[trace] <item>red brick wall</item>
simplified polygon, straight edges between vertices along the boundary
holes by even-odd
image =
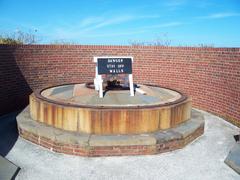
[[[191,96],[195,107],[206,110],[224,117],[233,123],[240,125],[240,48],[203,48],[181,47],[163,47],[129,46],[86,46],[88,45],[78,46],[72,45],[68,46],[64,45],[60,46],[50,45],[30,45],[10,46],[0,45],[0,114],[8,112],[21,107],[27,103],[27,96],[31,91],[35,89],[63,83],[92,81],[94,74],[94,69],[93,56],[112,55],[130,55],[134,57],[134,62],[133,66],[134,70],[134,81],[143,83],[160,85],[177,89]]]

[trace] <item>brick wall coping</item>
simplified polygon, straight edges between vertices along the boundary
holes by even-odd
[[[61,45],[41,44],[37,44],[25,45],[27,44],[21,45],[12,45],[0,44],[0,49],[3,48],[43,48],[54,49],[79,48],[90,48],[97,49],[101,48],[106,49],[112,49],[125,48],[130,49],[128,48],[137,49],[168,49],[187,50],[206,51],[212,51],[210,50],[219,51],[225,51],[240,52],[240,48],[238,47],[201,47],[181,46],[155,46],[135,45]]]

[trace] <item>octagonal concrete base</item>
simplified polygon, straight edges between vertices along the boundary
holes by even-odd
[[[196,110],[192,110],[192,114],[191,119],[181,124],[174,128],[150,133],[139,134],[119,135],[96,135],[72,132],[55,128],[31,119],[29,112],[29,106],[17,116],[17,121],[19,133],[21,137],[34,143],[49,149],[50,150],[56,152],[69,154],[83,156],[110,156],[133,155],[155,154],[175,150],[183,147],[204,133],[204,119],[202,114]]]

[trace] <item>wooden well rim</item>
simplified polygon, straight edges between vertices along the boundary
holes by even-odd
[[[147,86],[148,86],[161,88],[169,90],[174,91],[180,94],[181,96],[180,98],[174,101],[165,103],[163,104],[145,105],[137,106],[132,105],[130,106],[112,106],[86,105],[82,105],[66,103],[62,101],[53,100],[43,96],[41,93],[46,90],[52,88],[60,86],[70,85],[79,84],[81,83],[65,83],[67,84],[63,84],[51,86],[44,88],[35,90],[32,95],[36,96],[34,97],[36,98],[46,102],[52,104],[64,107],[80,108],[95,109],[137,109],[151,109],[163,107],[173,106],[181,103],[191,98],[186,95],[178,90],[177,90],[170,88],[156,85],[148,84],[143,84]],[[86,84],[89,83],[88,81]]]
[[[108,135],[113,134],[138,134],[150,132],[154,132],[158,130],[168,129],[174,127],[175,127],[191,118],[191,99],[185,95],[178,93],[177,100],[163,104],[158,104],[143,106],[120,106],[122,107],[114,106],[97,106],[81,105],[69,104],[62,102],[60,102],[44,97],[41,93],[44,89],[33,92],[30,96],[30,115],[32,119],[51,126],[61,129],[80,133],[97,134],[104,134]]]

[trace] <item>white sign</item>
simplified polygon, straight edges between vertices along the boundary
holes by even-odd
[[[94,62],[96,63],[95,74],[94,84],[95,86],[95,90],[99,91],[99,97],[102,98],[103,98],[103,83],[102,74],[128,74],[129,78],[130,95],[133,96],[134,96],[133,76],[132,75],[132,67],[133,57],[129,56],[116,56],[118,57],[112,56],[104,56],[102,57],[94,57]]]

